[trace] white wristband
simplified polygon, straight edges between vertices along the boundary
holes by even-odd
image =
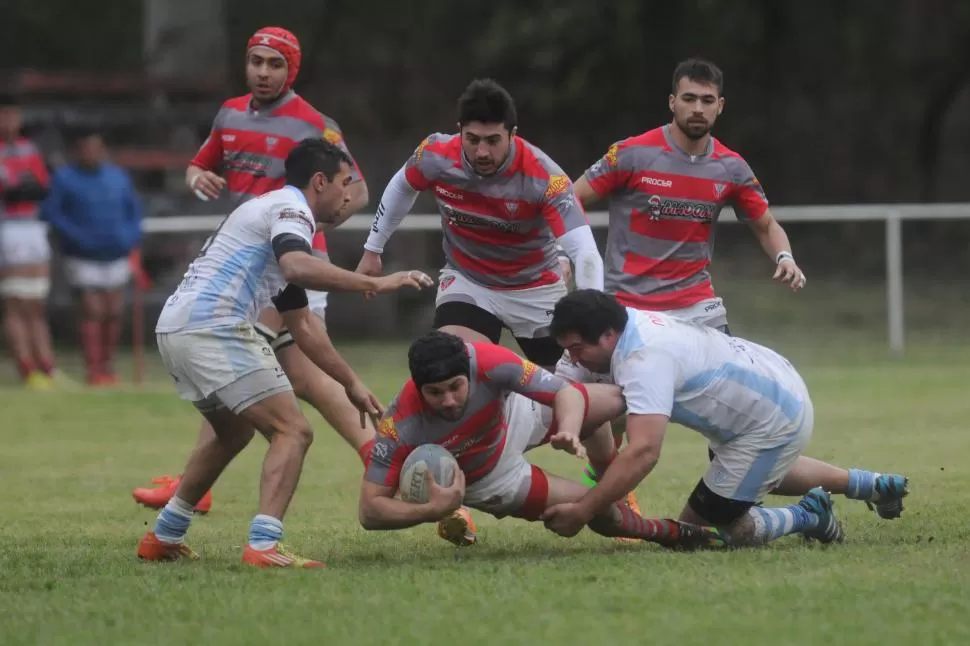
[[[777,254],[776,259],[776,264],[778,264],[784,260],[788,260],[794,262],[793,256],[790,252],[786,251],[782,251]]]

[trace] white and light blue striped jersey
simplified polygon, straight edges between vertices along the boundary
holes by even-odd
[[[166,302],[156,326],[157,333],[204,329],[256,321],[259,311],[270,305],[270,298],[287,284],[273,252],[272,239],[280,234],[291,233],[305,239],[309,248],[315,229],[315,222],[305,198],[301,191],[290,185],[244,203],[234,210],[206,242],[200,254],[190,265],[180,285]]]
[[[663,414],[675,422],[699,432],[713,442],[720,444],[746,434],[783,432],[798,423],[808,398],[807,387],[791,363],[773,350],[741,338],[729,336],[702,324],[685,322],[664,314],[628,309],[629,320],[618,341],[611,360],[611,380],[622,389],[629,414]]]

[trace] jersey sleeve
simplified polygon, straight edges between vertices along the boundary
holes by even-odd
[[[678,367],[673,357],[667,351],[652,349],[644,349],[635,352],[620,360],[613,370],[615,384],[622,389],[627,408],[627,413],[636,415],[659,414],[669,417],[672,411],[678,372]]]
[[[190,165],[212,172],[219,172],[222,164],[223,156],[221,124],[223,119],[225,108],[222,108],[217,114],[213,122],[212,127],[208,136],[196,154],[190,162]]]
[[[734,157],[726,160],[735,178],[735,189],[731,197],[731,202],[735,209],[738,219],[750,221],[756,221],[762,217],[769,207],[766,195],[759,181],[746,161],[739,157]]]
[[[270,241],[274,240],[277,236],[285,234],[294,234],[305,240],[308,246],[312,246],[312,242],[315,231],[315,222],[307,207],[292,203],[286,203],[275,206],[271,212],[271,220]]]
[[[589,224],[588,219],[582,206],[575,194],[572,182],[559,166],[546,159],[543,163],[549,175],[541,203],[541,212],[555,238],[559,238],[568,232]]]
[[[603,197],[627,186],[634,171],[631,149],[621,141],[612,144],[604,155],[585,171],[584,176],[596,194]]]
[[[350,150],[340,127],[336,121],[325,115],[323,117],[324,126],[322,134],[322,138],[338,147],[351,158],[352,164],[352,172],[351,174],[352,182],[364,181],[364,177],[356,160]]]
[[[564,378],[557,376],[501,346],[484,343],[474,345],[480,375],[486,381],[500,390],[516,392],[543,405],[551,406],[557,393],[564,388],[569,387],[570,383]]]
[[[426,153],[429,146],[433,146],[441,137],[437,134],[432,134],[423,140],[414,151],[404,166],[405,178],[413,189],[420,192],[430,189],[434,185],[437,175],[434,166]]]
[[[389,406],[384,417],[378,425],[377,434],[364,475],[366,481],[397,489],[403,464],[414,448],[402,441],[399,427],[406,427],[410,420],[402,411],[401,399],[414,397],[406,387]]]

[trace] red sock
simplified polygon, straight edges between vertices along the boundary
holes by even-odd
[[[102,351],[102,347],[101,326],[97,320],[83,319],[79,327],[81,344],[88,375],[93,376],[100,374],[102,368],[101,363],[103,358]]]
[[[17,363],[18,371],[22,379],[26,379],[35,369],[34,362],[29,358],[18,358]]]
[[[113,374],[113,361],[119,344],[121,331],[121,319],[117,317],[109,317],[101,322],[102,354],[102,363],[103,371],[109,374]]]
[[[679,536],[679,522],[669,519],[646,519],[637,514],[625,504],[617,504],[620,514],[620,528],[625,537],[638,538],[666,543],[674,543]]]
[[[41,371],[45,373],[46,375],[51,376],[53,375],[55,368],[55,363],[52,357],[42,357],[38,362]]]
[[[375,443],[374,438],[364,443],[358,452],[359,456],[363,463],[366,471],[370,463],[372,450]]]

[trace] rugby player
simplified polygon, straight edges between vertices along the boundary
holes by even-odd
[[[198,557],[183,541],[197,503],[258,430],[269,442],[261,479],[259,513],[254,517],[242,559],[247,564],[262,567],[320,568],[322,563],[295,555],[281,546],[283,517],[296,488],[306,453],[312,440],[312,429],[300,410],[289,381],[268,342],[254,327],[259,312],[272,302],[306,356],[340,383],[350,401],[360,410],[360,426],[368,414],[375,422],[381,411],[378,401],[337,353],[319,322],[308,310],[305,289],[387,292],[407,286],[418,288],[433,286],[431,278],[419,271],[401,272],[380,279],[343,270],[310,254],[316,223],[332,223],[347,201],[353,162],[338,147],[318,137],[298,143],[285,160],[286,186],[243,204],[230,214],[190,266],[181,284],[166,302],[156,327],[159,351],[181,397],[192,402],[215,431],[196,448],[186,466],[176,492],[160,512],[154,526],[142,539],[136,552],[141,559],[159,561]]]
[[[249,40],[246,55],[246,78],[251,93],[225,101],[215,119],[211,133],[187,169],[185,182],[202,199],[215,199],[226,189],[232,203],[238,205],[265,192],[281,188],[284,183],[283,163],[290,150],[303,138],[323,138],[350,155],[338,124],[332,119],[320,113],[291,89],[301,64],[300,44],[292,32],[276,27],[259,29]],[[357,422],[358,413],[344,395],[342,387],[315,366],[294,343],[276,311],[268,309],[261,314],[257,330],[268,338],[298,397],[310,403],[363,459],[374,437],[374,430],[369,421],[363,429]],[[332,229],[368,202],[367,187],[358,165],[353,162],[348,200],[334,220],[321,228]],[[178,477],[163,476],[152,479],[156,487],[137,488],[132,493],[136,501],[152,508],[163,507],[178,487]],[[308,291],[310,309],[324,326],[327,297],[326,292]],[[324,232],[320,230],[314,234],[314,253],[326,259]],[[197,511],[209,512],[212,502],[211,491],[200,500]],[[212,430],[204,423],[198,440],[199,446],[212,439]]]
[[[803,379],[785,358],[763,346],[664,314],[625,308],[614,296],[595,290],[577,290],[556,304],[551,331],[573,360],[592,371],[610,374],[626,402],[628,443],[591,490],[580,501],[552,506],[543,516],[546,526],[563,536],[571,536],[614,501],[637,486],[657,465],[668,422],[674,421],[702,434],[709,442],[714,455],[711,465],[692,493],[679,519],[684,522],[719,527],[730,545],[759,545],[795,532],[824,543],[843,540],[844,530],[833,512],[831,496],[821,487],[812,488],[797,504],[782,508],[762,508],[757,504],[780,484],[813,434],[813,406]],[[575,419],[559,419],[560,433],[575,434],[580,430]]]
[[[692,59],[681,62],[674,71],[669,106],[673,116],[671,123],[616,143],[575,182],[575,193],[585,206],[608,198],[610,218],[605,263],[605,289],[623,305],[641,310],[658,311],[730,333],[723,301],[715,294],[708,269],[713,254],[714,228],[723,206],[731,204],[740,219],[749,223],[766,253],[775,262],[774,278],[799,291],[806,283],[805,275],[795,262],[786,232],[772,216],[763,188],[744,159],[712,136],[711,131],[725,104],[722,70],[708,61]],[[882,518],[896,518],[902,513],[902,498],[908,485],[904,476],[841,468],[805,456],[799,457],[780,493],[802,495],[818,484],[830,491],[865,500]],[[579,366],[571,366],[567,356],[562,358],[556,372],[570,379],[590,378]]]
[[[55,364],[46,312],[46,302],[50,289],[50,250],[46,224],[40,219],[41,203],[48,193],[50,181],[43,158],[33,142],[22,135],[23,116],[18,97],[5,94],[0,96],[0,299],[3,311],[3,332],[23,383],[29,388],[48,389],[54,385]]]
[[[582,484],[555,476],[526,461],[524,452],[546,443],[574,454],[587,454],[605,472],[617,453],[606,421],[620,414],[625,406],[615,386],[571,384],[503,347],[484,342],[468,342],[445,332],[433,331],[413,342],[408,357],[411,377],[385,413],[362,484],[359,509],[360,524],[368,530],[400,529],[427,522],[447,521],[462,502],[499,518],[509,516],[536,521],[549,506],[582,499],[587,490]],[[668,546],[688,548],[724,544],[714,529],[687,525],[670,519],[644,520],[624,502],[613,502],[585,521],[592,530],[604,536],[640,539]],[[429,501],[419,504],[395,499],[404,461],[417,446],[430,443],[441,445],[456,457],[460,468],[451,484],[438,485],[428,473]]]
[[[509,329],[527,359],[551,370],[563,353],[547,333],[552,308],[567,291],[556,242],[573,261],[577,287],[603,289],[603,265],[584,211],[574,195],[568,176],[544,152],[517,135],[517,116],[513,98],[492,79],[473,80],[458,100],[458,134],[435,133],[426,138],[386,186],[357,270],[368,275],[381,275],[383,248],[415,203],[420,192],[432,191],[442,217],[443,247],[447,263],[440,274],[433,327],[456,335],[469,342],[499,342],[503,329]],[[463,509],[456,513],[466,525],[465,531],[449,536],[439,525],[439,534],[458,545],[475,542],[475,528],[471,516]],[[448,526],[461,527],[459,521]]]

